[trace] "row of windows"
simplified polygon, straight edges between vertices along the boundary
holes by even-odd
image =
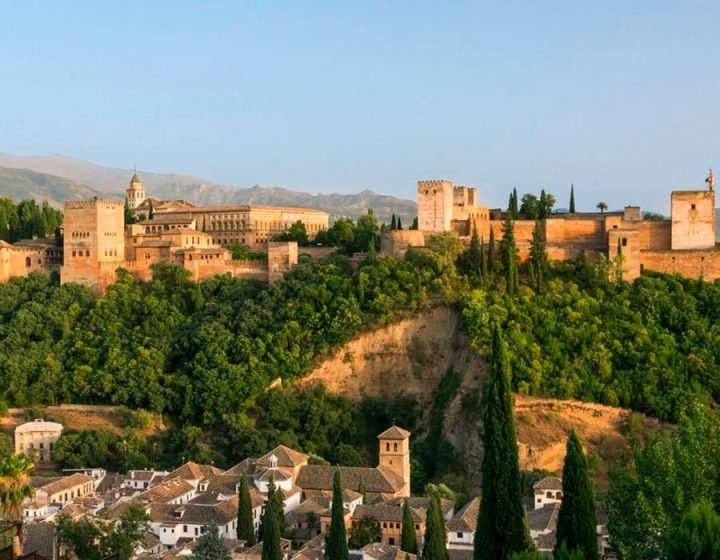
[[[73,231],[71,237],[76,238],[86,238],[90,236],[90,233],[88,232],[83,232],[75,231],[74,233]]]
[[[90,255],[90,250],[77,250],[79,251],[73,250],[72,253],[72,257],[84,257],[82,256],[89,257]]]
[[[105,249],[104,252],[104,256],[117,256],[117,250],[115,249]]]

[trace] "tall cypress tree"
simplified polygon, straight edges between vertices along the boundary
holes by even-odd
[[[544,285],[544,277],[548,267],[548,258],[546,250],[545,237],[544,230],[540,221],[536,221],[533,232],[532,237],[529,256],[529,262],[534,278],[536,291],[538,294],[542,292]]]
[[[281,534],[278,520],[277,501],[274,497],[276,491],[274,484],[271,479],[269,486],[267,498],[262,520],[262,543],[263,543],[261,560],[281,560],[282,554],[280,543]]]
[[[396,230],[397,228],[396,217],[394,213],[392,215],[390,226],[390,230]]]
[[[570,213],[574,213],[576,212],[575,205],[574,188],[574,184],[571,184],[571,189],[569,207],[569,211]]]
[[[409,553],[416,554],[417,552],[417,538],[415,530],[415,525],[407,498],[403,503],[402,522],[401,543],[400,547],[402,551]]]
[[[483,239],[481,237],[480,242],[480,274],[481,278],[485,279],[488,275],[488,268],[486,255],[484,245]]]
[[[506,291],[509,295],[513,295],[517,294],[519,286],[519,280],[517,268],[517,249],[514,232],[514,222],[508,213],[503,226],[503,237],[500,244],[501,250],[501,256],[504,266],[506,281]]]
[[[501,336],[499,326],[495,325],[493,332],[490,378],[484,388],[482,407],[483,413],[483,440],[484,454],[482,466],[483,491],[474,542],[474,560],[507,560],[513,553],[527,551],[533,548],[522,503],[522,485],[512,408],[509,367],[506,348]]]
[[[438,495],[432,495],[429,507],[426,514],[426,527],[421,560],[449,560],[449,555],[447,549],[447,538],[444,520],[442,514]]]
[[[401,218],[398,214],[397,221],[397,230],[401,230],[403,229],[401,221]]]
[[[465,254],[464,257],[465,272],[467,273],[471,280],[477,281],[482,275],[481,264],[482,258],[482,249],[477,231],[474,227],[473,230],[470,245]]]
[[[327,560],[348,560],[349,556],[348,546],[344,515],[342,481],[340,469],[336,469],[333,486],[333,493],[331,513],[331,520],[325,540],[325,547],[324,558]]]
[[[567,449],[563,471],[563,495],[557,525],[556,558],[561,547],[564,543],[569,551],[582,550],[585,560],[599,560],[596,529],[597,523],[595,505],[591,480],[588,471],[588,467],[581,443],[576,433],[572,430],[567,441]]]
[[[249,490],[247,475],[243,474],[240,482],[239,491],[238,516],[237,525],[237,539],[246,541],[248,546],[253,546],[256,542],[256,537],[254,528],[254,524],[252,512],[252,503]]]
[[[513,198],[512,215],[513,220],[517,219],[519,216],[519,201],[518,197],[517,188],[513,188],[513,192],[512,194]]]
[[[495,274],[495,261],[496,257],[495,252],[495,237],[494,230],[491,226],[489,237],[488,254],[488,268],[489,274]]]

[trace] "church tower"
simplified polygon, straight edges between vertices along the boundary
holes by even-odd
[[[383,468],[394,473],[403,480],[405,484],[400,495],[410,497],[410,452],[409,441],[411,433],[396,426],[393,426],[378,436],[379,442],[379,468]]]
[[[129,208],[135,210],[145,199],[145,193],[144,188],[136,172],[132,176],[128,189],[126,191],[126,198]]]

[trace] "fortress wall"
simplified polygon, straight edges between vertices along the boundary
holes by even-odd
[[[716,249],[708,250],[688,250],[640,251],[640,262],[643,269],[672,274],[680,274],[689,278],[702,278],[709,281],[720,279],[720,250]]]
[[[672,234],[671,249],[707,249],[715,247],[715,191],[676,191],[671,194]]]
[[[672,229],[671,222],[666,220],[662,221],[648,221],[640,221],[633,225],[639,229],[639,237],[638,241],[640,250],[667,250],[671,249],[671,235]]]
[[[408,249],[414,247],[422,247],[426,245],[425,236],[424,232],[417,230],[396,230],[383,233],[380,239],[380,256],[391,256],[397,258],[402,258]]]

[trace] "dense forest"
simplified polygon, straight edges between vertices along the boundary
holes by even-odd
[[[9,198],[0,198],[0,240],[12,243],[22,239],[43,238],[47,236],[56,234],[56,230],[62,223],[62,212],[52,207],[45,201],[39,206],[36,201],[29,199],[23,200],[16,204]]]

